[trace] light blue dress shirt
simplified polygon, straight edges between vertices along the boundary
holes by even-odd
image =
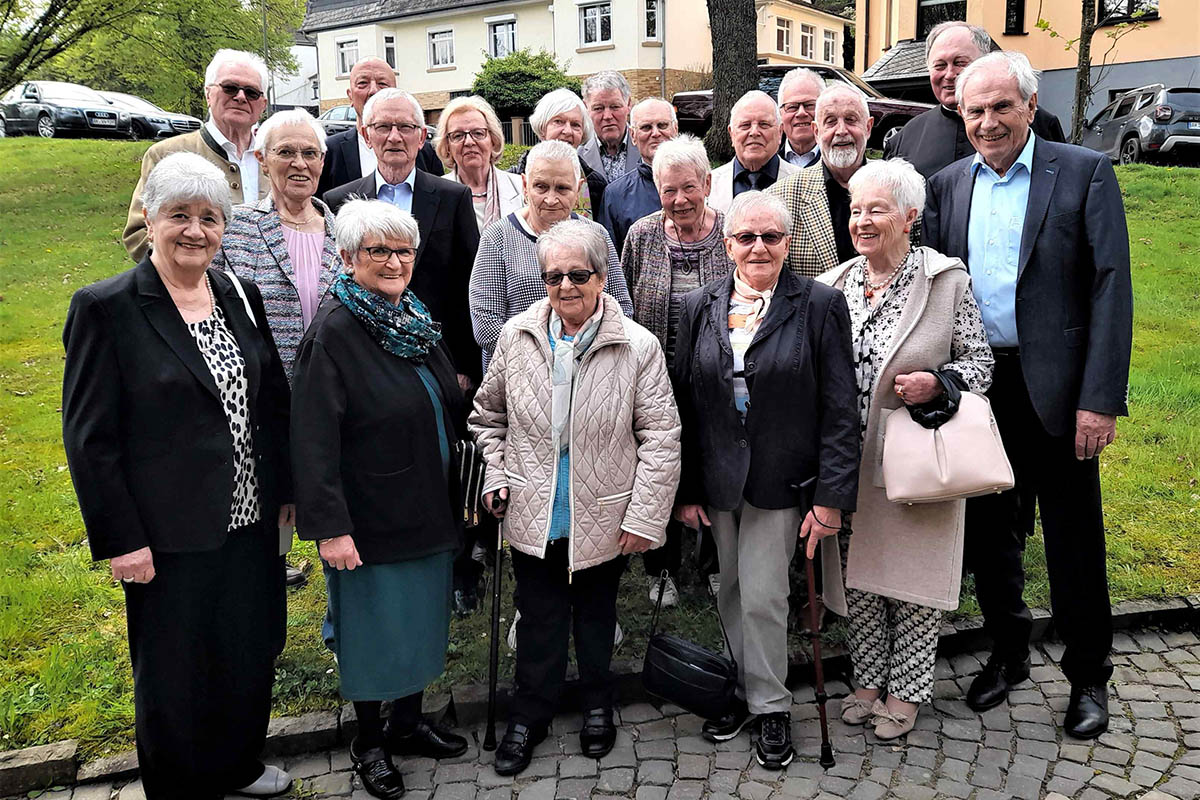
[[[378,171],[375,172],[377,192],[377,199],[390,203],[404,211],[411,213],[416,170],[415,166],[409,173],[406,179],[399,184],[393,185],[386,182]]]
[[[974,179],[968,233],[968,262],[973,288],[991,347],[1018,347],[1018,337],[1015,310],[1016,289],[1021,241],[1031,182],[1032,157],[1036,138],[1030,130],[1028,139],[1017,160],[1002,178],[976,154],[971,168]]]

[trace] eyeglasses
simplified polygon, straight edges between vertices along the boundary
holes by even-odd
[[[395,248],[395,249],[384,246],[374,246],[370,247],[360,247],[359,250],[366,252],[370,259],[377,263],[384,263],[388,262],[393,254],[402,262],[407,262],[412,261],[415,257],[415,251],[412,247]]]
[[[458,144],[463,142],[468,135],[474,142],[483,142],[489,135],[489,130],[478,128],[466,131],[458,131],[450,132],[447,137],[451,143]]]
[[[802,108],[810,115],[814,115],[816,105],[815,101],[807,103],[791,102],[780,107],[782,111],[789,114],[794,114]]]
[[[298,153],[304,161],[312,163],[321,159],[323,154],[320,150],[314,149],[306,149],[298,150],[287,147],[272,149],[272,153],[278,157],[286,161],[293,161]]]
[[[566,273],[558,272],[545,272],[540,275],[545,284],[549,286],[559,286],[565,278],[569,279],[571,283],[578,286],[586,284],[590,280],[591,276],[597,274],[597,270],[573,270]]]
[[[373,123],[368,126],[376,136],[387,137],[393,129],[397,129],[404,136],[411,136],[417,131],[423,129],[423,126],[409,123],[393,123],[382,122],[378,123]]]
[[[230,83],[223,83],[218,85],[226,96],[232,98],[236,98],[239,92],[243,93],[247,101],[253,102],[259,100],[263,95],[263,91],[251,86],[246,86]]]
[[[732,238],[740,245],[745,246],[753,246],[757,239],[761,238],[764,244],[768,246],[778,245],[785,237],[784,233],[777,231],[769,231],[759,233],[747,232],[743,232],[732,234]]]
[[[637,129],[640,133],[648,134],[656,130],[664,133],[670,130],[674,123],[667,121],[658,121],[660,122],[638,124]]]

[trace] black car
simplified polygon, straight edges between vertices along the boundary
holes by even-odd
[[[1082,145],[1103,153],[1122,164],[1174,156],[1193,158],[1200,154],[1200,88],[1184,87],[1167,88],[1161,84],[1153,84],[1120,94],[1092,119],[1084,123]]]
[[[201,120],[195,117],[166,111],[143,98],[121,92],[99,91],[98,93],[114,107],[129,112],[131,117],[130,138],[135,139],[161,139],[198,130],[202,124]]]
[[[64,135],[126,137],[130,136],[131,120],[129,112],[114,107],[94,90],[81,85],[51,81],[29,81],[17,85],[0,100],[0,135],[27,133],[47,138]]]

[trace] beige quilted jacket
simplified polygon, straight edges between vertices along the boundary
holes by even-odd
[[[622,530],[662,543],[680,475],[680,422],[661,346],[651,332],[623,316],[618,303],[606,293],[599,332],[576,369],[571,421],[570,474],[571,541],[570,570],[581,570],[619,556],[618,540]],[[524,553],[544,558],[554,494],[557,458],[551,438],[551,350],[547,335],[550,310],[549,299],[540,301],[505,325],[475,401],[469,424],[487,463],[483,492],[510,489],[504,532],[511,546]]]

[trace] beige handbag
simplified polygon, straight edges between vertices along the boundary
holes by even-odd
[[[884,485],[888,501],[910,504],[939,502],[1001,492],[1014,487],[1014,473],[1005,452],[989,401],[984,395],[963,391],[957,413],[937,428],[928,429],[913,420],[905,407],[897,408],[883,421],[884,431],[882,467]]]

